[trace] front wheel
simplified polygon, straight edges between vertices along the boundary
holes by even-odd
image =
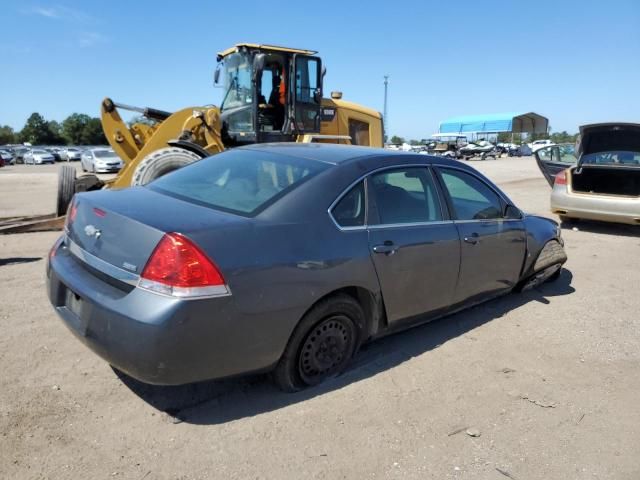
[[[67,209],[75,193],[76,170],[73,166],[67,165],[62,165],[58,174],[58,184],[57,199],[56,212],[58,216],[62,216],[66,214]]]
[[[351,296],[340,294],[321,301],[304,316],[292,335],[282,356],[273,373],[273,380],[281,390],[288,392],[294,392],[318,384],[343,372],[355,353],[359,344],[361,330],[364,323],[364,314],[359,304]]]
[[[567,260],[567,255],[562,245],[557,240],[550,240],[544,246],[540,252],[533,267],[534,274],[533,274],[515,286],[515,292],[522,292],[537,287],[543,283],[557,280],[561,275],[562,266]]]

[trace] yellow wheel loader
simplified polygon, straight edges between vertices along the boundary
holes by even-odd
[[[74,193],[102,188],[122,188],[145,184],[171,171],[229,148],[248,144],[271,142],[325,142],[383,147],[383,128],[382,115],[377,111],[343,100],[341,92],[331,92],[331,98],[323,98],[323,81],[326,71],[315,51],[265,45],[241,43],[218,54],[213,84],[223,88],[224,94],[220,106],[206,106],[188,107],[172,113],[150,108],[140,108],[114,102],[106,97],[101,104],[101,122],[108,142],[125,164],[115,178],[104,182],[94,175],[86,175],[76,178],[73,167],[63,167],[59,176],[57,207],[57,215],[64,215]],[[118,109],[138,112],[148,119],[149,123],[135,123],[129,127],[119,115]]]

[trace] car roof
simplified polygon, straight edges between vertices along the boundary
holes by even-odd
[[[367,158],[382,157],[394,157],[407,161],[410,157],[415,161],[419,160],[419,163],[432,163],[435,159],[439,164],[455,165],[459,163],[443,157],[438,157],[408,152],[362,146],[330,144],[324,143],[286,143],[272,143],[256,144],[240,147],[241,150],[263,151],[268,153],[284,155],[308,159],[335,165],[343,164]]]

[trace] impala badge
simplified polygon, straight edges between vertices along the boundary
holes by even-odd
[[[85,234],[90,237],[94,236],[97,240],[100,236],[102,232],[94,226],[89,224],[85,226],[84,231]]]

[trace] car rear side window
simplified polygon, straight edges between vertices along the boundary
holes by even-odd
[[[497,194],[487,185],[472,175],[456,170],[443,168],[440,170],[443,181],[451,199],[454,210],[455,218],[459,220],[472,220],[493,219],[502,218],[502,204]]]
[[[363,226],[365,223],[365,194],[364,181],[361,181],[348,191],[338,202],[331,211],[331,213],[336,223],[342,227],[350,227]]]
[[[253,216],[323,170],[328,169],[328,164],[317,161],[260,151],[237,149],[207,158],[173,172],[158,179],[148,185],[152,190],[205,206],[246,216]]]
[[[442,220],[442,215],[434,183],[430,171],[422,167],[410,167],[384,171],[371,176],[371,187],[374,197],[380,224],[393,224],[422,223]]]

